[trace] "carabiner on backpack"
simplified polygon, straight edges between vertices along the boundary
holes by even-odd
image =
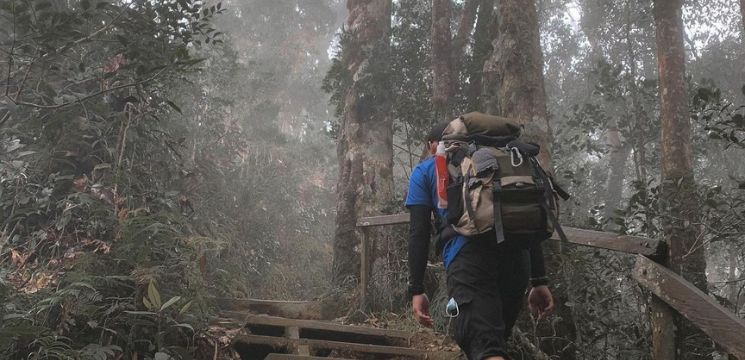
[[[510,150],[511,165],[514,167],[518,167],[523,164],[523,158],[522,154],[518,148],[516,147],[508,147],[509,152]]]

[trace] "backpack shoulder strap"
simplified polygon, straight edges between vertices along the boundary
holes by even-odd
[[[544,200],[541,205],[544,209],[555,230],[559,236],[562,243],[570,243],[559,222],[556,214],[552,209],[558,208],[554,198],[552,181],[540,165],[534,156],[529,157],[533,171],[536,184],[543,188],[544,192]]]
[[[495,234],[496,238],[498,244],[505,241],[504,233],[504,229],[502,217],[501,200],[502,190],[500,177],[495,175],[492,184],[492,194],[494,225]],[[501,171],[501,169],[496,169],[497,173]]]

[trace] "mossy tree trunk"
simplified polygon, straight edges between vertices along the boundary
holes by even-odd
[[[665,239],[669,245],[669,267],[703,291],[707,292],[706,265],[704,246],[700,231],[698,210],[699,204],[695,191],[696,186],[693,173],[693,157],[690,120],[688,110],[685,75],[684,28],[682,18],[682,0],[655,0],[654,7],[656,33],[661,131],[661,211],[663,215],[663,229]],[[667,356],[666,351],[671,351],[670,344],[660,343],[668,348],[654,351],[663,358],[692,359],[710,359],[713,348],[705,335],[682,317],[676,314],[675,319],[674,353],[672,357]],[[661,324],[656,327],[671,327]]]
[[[432,66],[433,74],[432,101],[435,118],[439,121],[444,121],[451,118],[453,114],[452,103],[453,91],[454,87],[450,24],[451,14],[451,0],[432,0]]]
[[[343,43],[342,63],[348,74],[349,84],[343,99],[344,107],[340,123],[337,147],[339,166],[337,213],[335,235],[333,243],[333,281],[335,285],[347,288],[359,277],[360,264],[359,249],[361,242],[361,233],[355,225],[359,217],[381,214],[393,196],[392,170],[393,166],[391,100],[389,96],[389,75],[387,71],[390,48],[391,0],[348,0],[347,37]],[[377,238],[376,234],[370,234],[371,238]]]

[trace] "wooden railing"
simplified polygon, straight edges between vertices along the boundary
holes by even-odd
[[[635,280],[702,330],[714,341],[726,351],[742,360],[745,360],[745,321],[726,309],[680,276],[656,262],[665,257],[667,252],[666,243],[653,239],[566,227],[563,228],[570,243],[628,253],[638,255],[632,274]],[[370,275],[370,251],[371,241],[368,229],[372,227],[409,223],[409,213],[360,218],[356,224],[362,231],[362,251],[360,281],[361,304],[366,305],[367,292]],[[556,235],[550,239],[560,241]]]

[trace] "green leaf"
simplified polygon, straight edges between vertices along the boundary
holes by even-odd
[[[194,332],[194,329],[190,324],[186,323],[177,323],[179,324],[174,324],[173,327],[184,328],[189,330],[193,332]]]
[[[152,303],[149,301],[147,297],[143,297],[143,303],[148,310],[156,310],[153,307]]]
[[[160,308],[162,305],[160,295],[153,281],[150,281],[149,285],[148,286],[148,297],[150,301],[155,309]]]
[[[80,4],[81,4],[82,9],[88,11],[86,10],[90,9],[90,1],[88,0],[81,0]]]
[[[166,309],[181,299],[181,297],[179,296],[174,296],[161,306],[160,310],[162,311]]]
[[[179,315],[182,315],[187,312],[192,305],[194,300],[191,300],[185,304],[179,311]]]
[[[10,314],[3,316],[2,320],[9,320],[22,318],[26,318],[27,316],[27,314],[17,313],[13,314]]]
[[[109,169],[111,168],[111,164],[109,163],[102,163],[95,166],[94,165],[94,170],[98,170]]]
[[[148,315],[153,316],[151,315],[156,315],[156,313],[149,311],[125,311],[123,312],[128,314],[135,315]]]

